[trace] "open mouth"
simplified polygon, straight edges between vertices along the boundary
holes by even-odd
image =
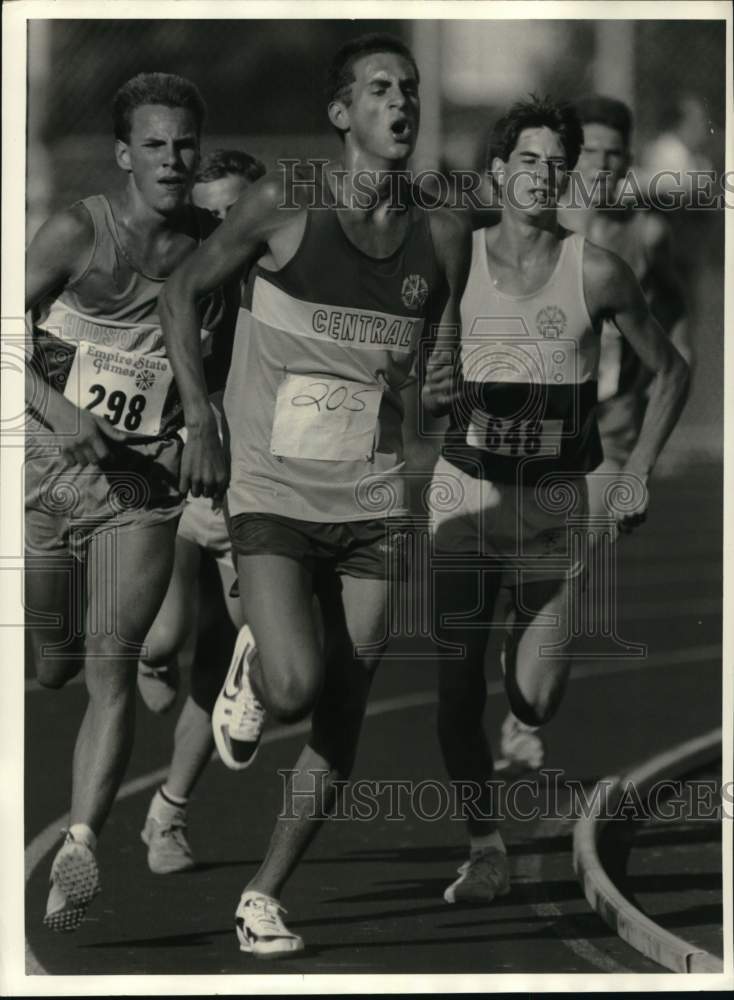
[[[412,136],[412,129],[410,121],[406,118],[400,118],[391,123],[390,130],[395,140],[399,142],[409,142]]]

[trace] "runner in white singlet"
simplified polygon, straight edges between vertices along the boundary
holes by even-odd
[[[482,723],[486,694],[484,663],[491,627],[503,627],[495,612],[501,588],[509,587],[512,609],[501,659],[506,692],[515,719],[533,728],[551,719],[560,702],[569,670],[569,617],[575,592],[583,580],[583,552],[571,547],[571,538],[585,539],[587,507],[586,475],[599,465],[602,457],[595,415],[600,324],[613,320],[653,374],[648,408],[640,436],[623,470],[635,488],[625,511],[618,514],[619,530],[628,532],[646,518],[648,476],[685,402],[689,372],[685,363],[650,313],[633,272],[622,260],[558,225],[557,200],[582,146],[581,127],[572,109],[534,98],[514,106],[494,127],[488,161],[503,204],[500,225],[475,233],[471,271],[461,305],[461,370],[442,456],[436,467],[432,489],[436,637],[441,644],[438,730],[450,779],[461,786],[471,854],[444,895],[447,902],[488,901],[509,891],[509,869],[489,786],[494,764]]]

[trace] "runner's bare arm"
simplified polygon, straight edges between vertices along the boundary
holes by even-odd
[[[435,418],[448,413],[459,389],[460,381],[460,304],[468,276],[471,259],[471,233],[468,218],[458,213],[441,210],[431,214],[430,222],[436,255],[443,272],[444,289],[432,302],[427,319],[427,333],[434,345],[428,361],[421,396],[424,407]]]
[[[158,303],[167,350],[181,398],[188,433],[181,464],[180,490],[194,495],[221,496],[228,485],[228,472],[214,419],[210,409],[201,353],[198,302],[210,292],[246,270],[268,244],[268,240],[284,226],[293,222],[293,211],[282,211],[284,184],[280,173],[267,175],[247,190],[231,209],[222,224],[173,273],[164,286]]]
[[[82,276],[90,261],[94,243],[94,227],[88,212],[80,207],[72,207],[50,217],[37,232],[26,252],[26,274],[25,307],[27,314],[32,313],[43,300],[62,291],[66,286]],[[25,392],[28,406],[58,436],[62,453],[68,462],[84,466],[104,459],[109,451],[106,439],[125,441],[125,435],[117,431],[109,422],[75,406],[45,380],[33,364],[33,324],[31,315],[27,320]]]
[[[685,404],[689,381],[688,366],[650,312],[642,291],[630,267],[618,257],[587,242],[584,257],[584,284],[590,312],[594,319],[611,319],[628,341],[646,367],[654,373],[647,410],[638,440],[626,464],[625,469],[647,479]]]

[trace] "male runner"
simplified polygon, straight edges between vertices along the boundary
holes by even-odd
[[[144,642],[145,651],[138,668],[138,687],[145,702],[153,711],[164,712],[175,702],[180,660],[190,662],[190,692],[175,729],[173,754],[167,777],[150,802],[142,837],[148,848],[147,859],[150,870],[161,875],[194,868],[194,857],[186,836],[188,798],[213,752],[211,712],[243,621],[238,597],[230,594],[237,581],[223,510],[204,497],[188,497],[178,528],[174,569],[163,604]],[[265,168],[257,159],[240,150],[215,150],[203,157],[192,192],[194,204],[223,220],[232,205],[251,184],[265,173]],[[221,392],[210,397],[217,418],[221,419]]]
[[[582,526],[587,509],[586,474],[598,466],[602,457],[595,415],[600,328],[604,320],[613,321],[653,374],[649,403],[639,438],[624,466],[624,473],[635,477],[637,497],[617,523],[626,532],[644,520],[647,506],[646,484],[657,457],[683,406],[687,385],[687,366],[651,315],[632,270],[621,259],[558,225],[557,200],[582,145],[581,125],[571,109],[533,98],[513,106],[492,131],[490,166],[502,198],[501,224],[474,232],[471,270],[461,305],[461,375],[442,454],[434,473],[435,496],[453,494],[455,502],[434,505],[436,627],[444,649],[439,676],[439,738],[451,780],[475,789],[479,796],[463,807],[470,838],[470,856],[444,894],[447,902],[488,901],[509,891],[509,872],[504,845],[492,817],[492,800],[485,783],[492,778],[493,761],[481,722],[486,696],[483,660],[500,587],[509,586],[515,615],[505,638],[502,667],[510,706],[516,718],[533,727],[548,721],[559,705],[569,670],[567,625],[569,605],[583,570],[582,562],[569,559],[569,517]],[[441,557],[464,555],[465,563],[441,569]]]
[[[583,141],[576,169],[577,188],[570,184],[560,199],[559,218],[564,227],[587,237],[593,243],[617,254],[629,265],[645,293],[651,311],[690,366],[692,353],[687,334],[685,297],[674,267],[670,227],[660,214],[638,206],[618,202],[619,188],[631,164],[632,115],[625,103],[609,97],[591,96],[578,100],[574,106],[583,127]],[[598,384],[597,418],[605,460],[587,479],[591,514],[608,514],[603,499],[610,473],[623,469],[637,440],[647,404],[651,373],[612,320],[602,323]],[[544,755],[543,743],[535,728],[524,725],[510,713],[503,722],[500,749],[504,761],[515,767],[541,767]]]
[[[26,454],[26,607],[30,617],[29,644],[41,685],[58,688],[84,667],[89,700],[74,752],[69,832],[53,863],[45,924],[55,930],[75,930],[100,885],[94,847],[126,768],[133,736],[136,662],[141,645],[164,596],[172,568],[176,527],[183,500],[178,487],[181,412],[158,318],[157,302],[164,280],[210,231],[212,221],[189,205],[205,108],[197,88],[187,80],[168,74],[150,73],[136,76],[121,87],[113,100],[116,162],[127,177],[125,186],[111,195],[90,197],[51,217],[38,232],[27,252],[26,306],[33,316],[32,359],[27,370],[28,432]],[[211,345],[211,333],[224,325],[227,310],[224,295],[219,292],[200,302],[196,319],[197,337]]]
[[[420,211],[405,180],[405,165],[415,145],[419,121],[418,71],[410,51],[392,35],[369,35],[351,41],[336,54],[328,78],[328,118],[343,140],[343,165],[332,164],[304,179],[278,173],[261,180],[236,204],[219,230],[167,283],[162,299],[164,328],[183,399],[189,433],[182,462],[182,487],[210,494],[226,487],[227,475],[199,368],[194,307],[197,298],[266,251],[251,272],[243,320],[252,327],[246,349],[237,335],[225,397],[226,432],[231,453],[231,483],[226,501],[245,614],[257,642],[258,656],[246,649],[236,671],[229,672],[220,700],[232,697],[231,717],[250,718],[251,744],[237,748],[244,760],[256,751],[265,709],[281,721],[295,721],[312,713],[312,734],[296,765],[288,800],[294,818],[279,818],[265,860],[244,891],[235,917],[241,950],[267,957],[300,950],[304,943],[283,924],[279,899],[285,883],[334,801],[336,782],[350,774],[372,675],[385,645],[388,600],[398,562],[388,530],[391,516],[405,513],[400,388],[409,375],[421,335],[440,323],[455,325],[468,262],[468,234],[454,216]],[[429,409],[447,404],[451,370],[437,359],[427,372],[423,398]],[[319,595],[326,639],[322,650],[311,609],[314,591]],[[215,709],[214,724],[226,733],[228,715]]]

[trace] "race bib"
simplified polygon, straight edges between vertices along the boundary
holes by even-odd
[[[563,420],[547,420],[502,418],[489,415],[479,410],[473,410],[466,436],[467,445],[501,455],[520,458],[558,454],[560,448]]]
[[[66,384],[64,394],[73,404],[103,417],[120,430],[139,435],[154,436],[159,433],[164,404],[174,376],[167,359],[106,347],[80,340]]]
[[[281,384],[277,395],[271,441],[271,453],[279,457],[302,458],[330,461],[351,460],[370,460],[373,451],[383,387],[336,378],[300,375],[288,375]]]

